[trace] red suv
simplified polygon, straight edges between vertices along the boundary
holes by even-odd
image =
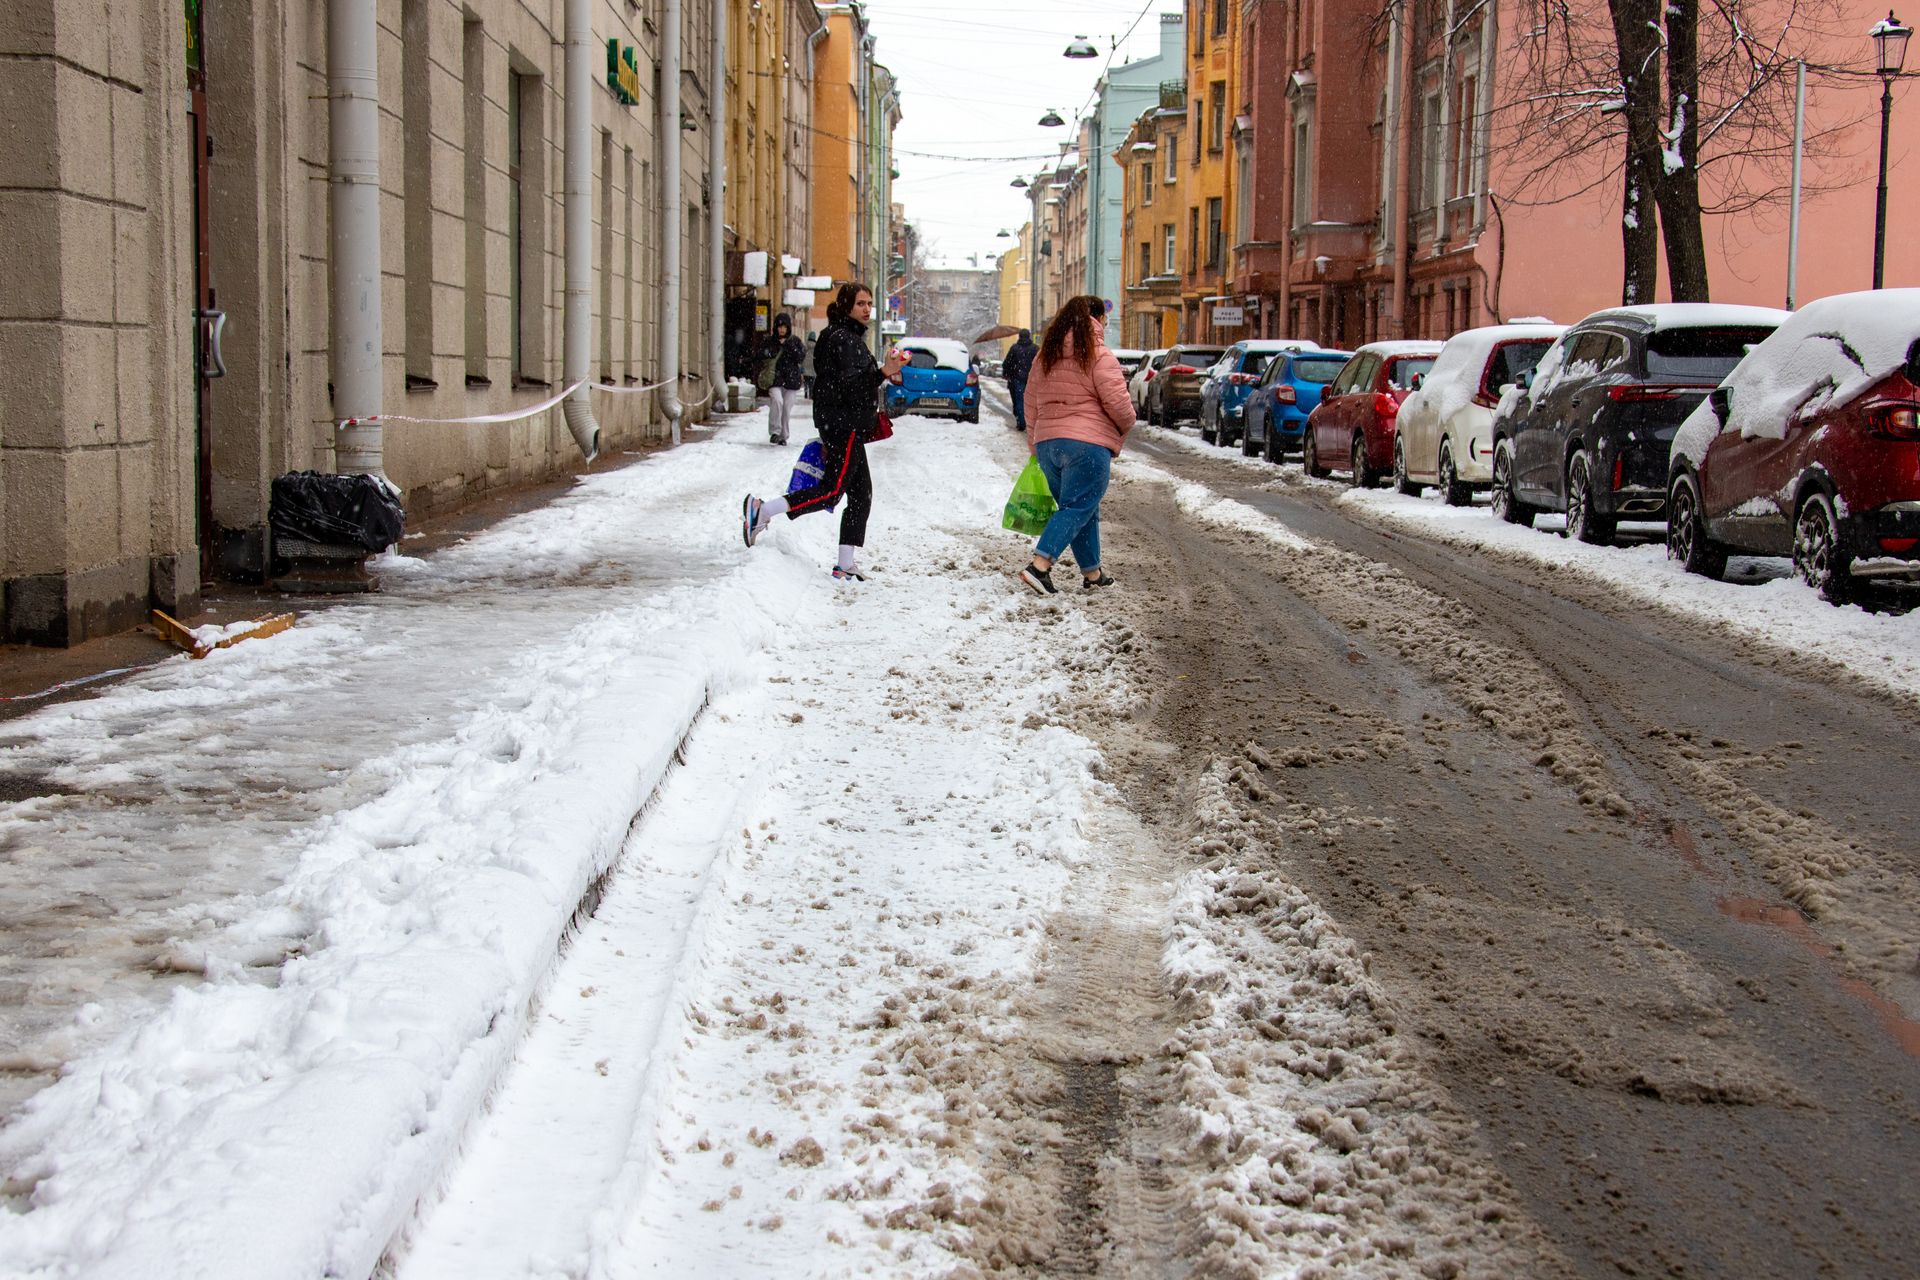
[[[1398,341],[1367,344],[1357,349],[1322,395],[1321,402],[1308,417],[1303,437],[1303,469],[1311,476],[1324,476],[1334,469],[1347,469],[1354,487],[1373,487],[1391,470],[1398,408],[1432,366],[1443,345],[1433,341]]]
[[[1668,553],[1691,571],[1718,578],[1731,554],[1792,556],[1796,573],[1836,605],[1854,597],[1856,560],[1920,562],[1920,289],[1892,289],[1830,297],[1807,304],[1750,352],[1679,428],[1669,454]]]

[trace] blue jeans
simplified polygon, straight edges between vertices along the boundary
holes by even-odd
[[[1109,485],[1112,456],[1105,447],[1071,439],[1049,439],[1038,442],[1035,454],[1058,506],[1039,538],[1034,553],[1053,561],[1070,545],[1076,565],[1085,573],[1100,567],[1099,506]]]

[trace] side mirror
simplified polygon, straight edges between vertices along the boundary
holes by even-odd
[[[1731,389],[1723,385],[1715,388],[1708,396],[1708,404],[1719,425],[1724,428],[1729,421],[1731,408]]]
[[[1520,376],[1516,385],[1523,391],[1530,391],[1535,381],[1535,370],[1526,370]]]
[[[1420,389],[1424,382],[1424,373],[1415,373],[1411,380],[1411,389],[1416,390]]]
[[[1916,339],[1909,347],[1905,364],[1905,375],[1910,382],[1920,387],[1920,339]]]

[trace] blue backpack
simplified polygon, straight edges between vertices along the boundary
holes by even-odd
[[[807,443],[803,448],[792,473],[787,491],[788,495],[813,487],[823,482],[825,477],[825,463],[824,452],[820,441],[816,439]],[[824,508],[830,512],[836,508],[839,500],[837,496]]]

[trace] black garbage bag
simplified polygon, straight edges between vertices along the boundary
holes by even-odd
[[[375,554],[398,542],[404,530],[404,511],[397,488],[383,478],[364,474],[346,475],[301,471],[280,475],[271,483],[270,522],[274,537],[301,540],[319,544],[355,546]]]

